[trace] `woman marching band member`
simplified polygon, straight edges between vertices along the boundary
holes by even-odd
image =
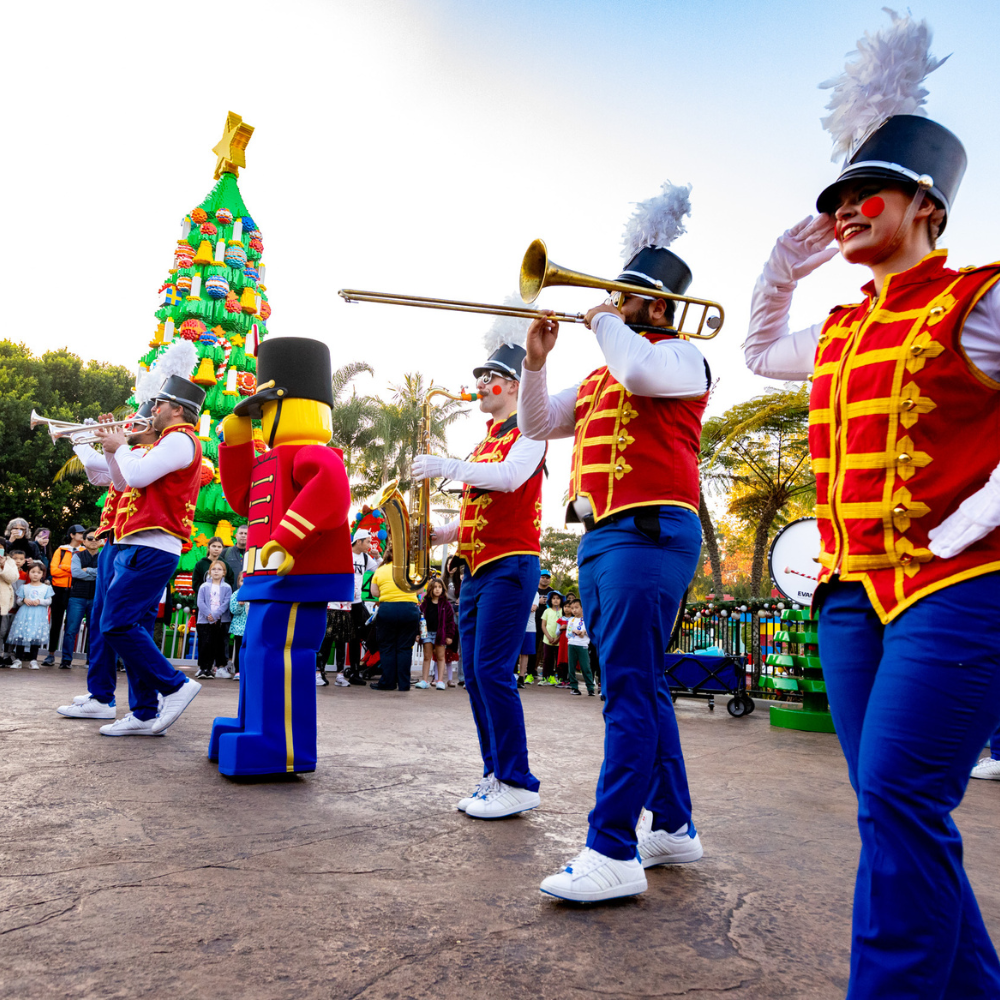
[[[966,165],[966,153],[956,136],[924,116],[922,78],[941,64],[930,57],[928,26],[894,15],[891,29],[858,42],[859,54],[835,85],[827,126],[848,158],[838,179],[818,196],[819,217],[801,222],[780,237],[754,289],[750,329],[745,345],[747,364],[755,373],[785,380],[811,377],[810,438],[820,531],[819,642],[830,706],[857,798],[861,848],[854,900],[849,998],[994,998],[1000,995],[1000,966],[963,867],[961,837],[951,814],[963,797],[973,763],[1000,719],[1000,623],[994,609],[1000,566],[1000,264],[952,270],[935,242],[944,229]],[[872,272],[860,303],[835,307],[823,323],[789,335],[787,314],[797,282],[838,252]]]

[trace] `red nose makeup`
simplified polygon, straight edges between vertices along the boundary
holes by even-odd
[[[496,385],[491,388],[493,389],[492,390],[493,394],[497,395],[501,394],[502,390],[501,386]]]
[[[865,201],[860,208],[862,214],[866,217],[872,219],[881,215],[885,208],[885,201],[879,196],[873,196]]]

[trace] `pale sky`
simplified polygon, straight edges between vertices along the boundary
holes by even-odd
[[[365,359],[377,372],[358,381],[359,391],[379,393],[415,369],[454,392],[482,359],[487,318],[373,305],[344,306],[335,293],[342,286],[498,302],[515,289],[521,256],[532,238],[544,238],[555,262],[607,278],[619,273],[621,235],[633,203],[657,193],[663,180],[693,184],[688,232],[672,246],[695,272],[690,293],[725,305],[726,327],[703,349],[719,382],[709,412],[719,412],[770,384],[745,370],[741,351],[752,285],[778,234],[814,210],[815,196],[838,172],[819,121],[829,94],[816,84],[840,72],[858,37],[888,24],[878,2],[774,2],[494,0],[490,2],[295,0],[178,5],[96,2],[90,4],[41,2],[8,8],[3,39],[5,239],[0,247],[5,335],[40,351],[67,345],[81,355],[135,367],[155,326],[153,314],[183,218],[213,187],[214,147],[230,108],[256,128],[239,181],[245,201],[263,233],[272,335],[316,336],[330,343],[334,365]],[[934,28],[933,54],[952,58],[928,79],[928,114],[963,139],[970,163],[944,239],[956,266],[996,260],[1000,202],[997,186],[1000,4],[926,0],[910,8]],[[793,306],[793,325],[816,322],[836,303],[854,301],[869,273],[837,259],[802,283]],[[562,389],[602,363],[586,328],[569,325],[550,359],[550,389]],[[558,527],[569,468],[569,444],[550,447],[543,522]],[[539,305],[574,312],[602,300],[602,292],[552,288],[542,292]],[[463,456],[481,436],[485,424],[476,410],[450,437],[451,453]]]

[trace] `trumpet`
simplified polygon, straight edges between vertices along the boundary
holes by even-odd
[[[583,313],[544,312],[530,306],[546,286],[560,285],[593,288],[666,299],[683,304],[680,319],[670,331],[692,339],[713,339],[720,331],[724,322],[724,311],[722,305],[713,301],[675,294],[662,288],[652,288],[627,282],[604,279],[564,268],[550,261],[545,243],[537,238],[529,246],[522,260],[519,285],[522,300],[530,305],[520,307],[392,293],[383,293],[353,289],[342,289],[337,293],[348,303],[369,302],[472,313],[533,319],[543,315],[560,322],[582,323],[586,320]],[[664,332],[666,328],[636,325],[631,328],[640,332]],[[690,311],[693,330],[684,329]]]
[[[415,484],[411,492],[409,508],[398,486],[399,480],[393,480],[385,486],[376,506],[384,512],[392,541],[393,558],[392,569],[394,583],[402,591],[416,593],[426,585],[431,576],[430,553],[430,479],[424,479]],[[459,401],[476,401],[480,394],[463,391],[454,394],[432,385],[425,396],[422,405],[419,439],[420,453],[429,453],[432,408],[431,397],[438,395]],[[416,513],[416,520],[411,524],[410,509]]]
[[[74,444],[94,443],[100,440],[95,432],[98,428],[111,430],[120,428],[127,433],[140,433],[151,428],[151,419],[134,414],[124,420],[101,422],[89,419],[81,423],[76,423],[43,417],[33,410],[29,418],[30,428],[34,429],[39,426],[46,426],[54,442],[64,438],[70,438]]]

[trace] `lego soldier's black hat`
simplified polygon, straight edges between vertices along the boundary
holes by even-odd
[[[193,409],[197,412],[201,410],[206,394],[205,389],[180,375],[173,374],[166,379],[160,388],[151,398],[151,402],[166,401]]]
[[[261,419],[263,404],[272,400],[307,399],[333,406],[332,375],[330,353],[326,343],[310,338],[271,336],[259,345],[257,357],[257,390],[255,394],[239,401],[234,409],[235,415]]]
[[[960,140],[951,132],[932,120],[914,115],[895,115],[884,120],[880,126],[864,140],[848,160],[837,180],[823,191],[817,200],[818,211],[832,214],[837,209],[839,191],[846,182],[871,179],[923,187],[947,214],[938,231],[943,232],[954,199],[966,170],[967,154]]]

